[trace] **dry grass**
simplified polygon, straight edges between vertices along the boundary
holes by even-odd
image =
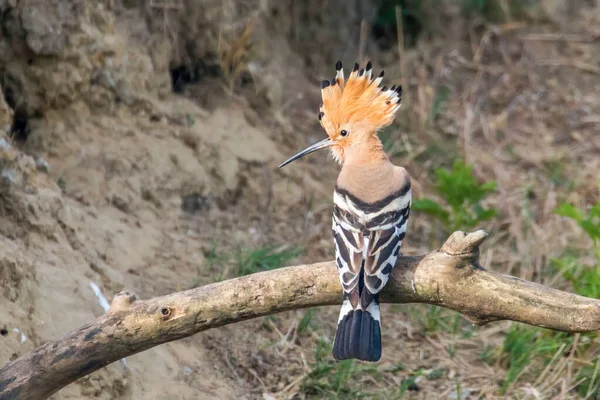
[[[230,91],[225,99],[243,107],[245,117],[279,144],[282,155],[291,155],[324,135],[317,121],[320,78],[331,78],[334,62],[341,57],[347,66],[357,59],[372,59],[377,68],[385,68],[388,85],[402,83],[406,95],[403,110],[392,127],[381,134],[394,163],[406,166],[412,175],[415,199],[429,197],[442,201],[435,189],[435,169],[451,167],[456,159],[473,164],[477,182],[495,181],[498,188],[483,199],[483,207],[497,210],[497,217],[477,224],[491,233],[480,259],[484,267],[570,291],[581,290],[578,280],[595,282],[597,265],[592,242],[577,223],[552,213],[563,200],[583,209],[599,201],[600,163],[600,76],[598,66],[600,8],[587,1],[546,1],[545,11],[512,7],[521,3],[504,0],[405,0],[400,8],[392,7],[392,21],[409,12],[417,15],[423,26],[414,46],[400,44],[381,52],[368,34],[371,27],[366,22],[353,28],[357,35],[340,44],[338,31],[354,25],[340,16],[351,7],[335,8],[335,2],[204,1],[148,0],[146,4],[173,48],[174,66],[207,60],[219,63],[219,78],[210,75],[198,85],[215,98],[211,83],[223,77],[230,90],[252,64],[258,69],[244,90]],[[503,321],[479,328],[471,325],[454,312],[423,305],[382,306],[384,351],[382,361],[375,365],[353,362],[333,363],[330,350],[339,307],[291,312],[202,333],[201,338],[210,351],[204,361],[249,391],[251,398],[278,399],[330,398],[494,399],[498,398],[535,399],[598,398],[600,341],[594,334],[566,335]],[[242,162],[239,185],[208,213],[167,223],[189,240],[190,248],[203,254],[204,268],[199,268],[197,282],[180,281],[186,287],[288,264],[334,259],[331,237],[331,194],[338,169],[329,158],[315,155],[284,171],[276,171],[277,160],[267,166],[256,162]],[[421,254],[439,246],[451,228],[423,213],[411,213],[409,232],[402,251],[406,254]],[[166,246],[165,259],[183,264],[187,254]],[[242,97],[258,97],[261,85],[277,93],[254,103]],[[260,50],[274,43],[270,60],[254,60]],[[398,37],[414,40],[411,33],[390,28],[391,42]],[[574,265],[587,266],[588,275],[568,275]],[[465,15],[463,4],[488,5]],[[259,36],[279,32],[277,40]],[[315,62],[334,57],[326,67]],[[272,59],[285,61],[275,70]],[[552,12],[551,3],[565,8]],[[185,261],[197,268],[196,258]]]
[[[577,225],[551,213],[564,200],[582,207],[597,201],[600,176],[600,136],[597,132],[600,121],[600,79],[595,66],[598,46],[590,29],[598,21],[598,16],[582,6],[579,14],[566,29],[557,28],[558,23],[515,21],[493,24],[483,19],[463,20],[457,7],[447,9],[443,20],[456,20],[445,36],[419,40],[415,48],[402,50],[402,83],[412,96],[409,107],[386,138],[388,147],[395,149],[394,162],[407,166],[414,178],[417,198],[432,195],[432,169],[450,166],[456,158],[472,163],[478,181],[497,181],[498,190],[486,197],[485,205],[498,210],[498,217],[481,225],[493,234],[481,260],[485,267],[573,291],[573,287],[549,261],[575,247],[582,262],[589,261],[591,244]],[[359,363],[333,363],[328,352],[338,309],[331,308],[280,315],[265,319],[257,337],[253,331],[255,350],[232,350],[239,364],[233,368],[252,384],[254,393],[270,398],[447,398],[517,398],[546,399],[595,398],[600,340],[593,335],[564,335],[503,322],[475,328],[450,311],[423,306],[400,306],[384,308],[384,359],[376,366]],[[316,228],[299,236],[275,221],[278,236],[305,247],[304,261],[332,255],[326,229],[329,211],[326,196],[316,201],[308,199],[304,210],[279,208],[276,212],[289,215],[285,220],[297,220],[303,212]],[[444,234],[433,218],[415,212],[411,222],[405,253],[420,253],[439,244]],[[334,180],[335,171],[323,172],[322,165],[304,166],[313,179]],[[400,60],[398,55],[370,54],[373,59]],[[300,129],[308,130],[305,121],[291,121]]]
[[[247,52],[250,44],[254,29],[253,22],[249,20],[242,32],[233,36],[234,38],[228,41],[220,34],[218,48],[220,66],[228,87],[231,92],[235,84],[239,78],[242,72],[247,66]]]
[[[416,198],[437,197],[433,185],[435,168],[450,168],[457,158],[472,164],[478,182],[495,181],[498,189],[485,197],[484,206],[498,210],[497,218],[479,224],[492,234],[480,258],[484,267],[572,291],[574,287],[551,261],[570,252],[580,264],[594,265],[591,242],[577,224],[552,213],[563,200],[583,208],[598,201],[600,176],[600,109],[597,26],[600,21],[600,9],[577,3],[566,23],[536,9],[512,11],[507,1],[499,1],[501,16],[495,23],[480,16],[466,18],[457,2],[449,2],[442,10],[423,0],[422,14],[436,23],[436,33],[419,38],[414,48],[399,46],[382,54],[361,44],[360,53],[382,66],[393,83],[402,83],[410,98],[394,127],[383,133],[394,162],[407,167],[413,177]],[[232,329],[231,346],[221,346],[221,357],[233,376],[249,385],[249,392],[259,398],[295,399],[310,398],[455,398],[482,399],[509,398],[551,399],[594,398],[598,396],[600,341],[595,335],[565,335],[503,321],[476,328],[452,312],[421,305],[383,307],[384,356],[380,364],[370,365],[355,362],[333,363],[330,348],[338,309],[333,307],[282,314]],[[322,157],[303,162],[286,178],[307,190],[288,194],[302,199],[288,204],[282,187],[272,188],[280,178],[267,177],[253,184],[267,186],[282,198],[273,200],[268,231],[260,232],[264,243],[285,243],[305,249],[297,262],[334,258],[329,234],[330,193],[337,171]],[[418,254],[438,246],[448,232],[431,216],[413,213],[403,253]],[[230,43],[222,42],[221,66],[235,80],[243,63],[252,29],[250,25]],[[284,110],[292,132],[306,133],[316,140],[319,130],[316,120],[306,120],[309,110]],[[285,150],[293,153],[306,145],[300,134],[278,138]],[[218,268],[236,271],[236,260],[215,258]],[[317,111],[318,88],[306,92],[305,102]],[[227,253],[236,247],[230,243],[219,243],[220,252]],[[257,220],[264,218],[260,210],[246,217]],[[263,120],[278,126],[277,118],[268,115]]]

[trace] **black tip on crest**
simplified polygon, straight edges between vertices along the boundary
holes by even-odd
[[[358,75],[361,76],[363,76],[365,71],[364,69],[361,69]]]
[[[396,85],[393,85],[390,90],[395,91],[396,89]]]
[[[403,89],[401,85],[400,84],[396,90],[396,91],[400,96],[402,93]]]
[[[319,106],[319,108],[322,108],[323,107],[323,103],[321,102]]]
[[[385,92],[386,90],[387,92],[387,86],[383,86],[381,89],[381,91]]]
[[[383,69],[379,75],[380,78],[384,77],[384,71]]]
[[[369,60],[366,66],[366,71],[368,71],[372,70],[372,62],[370,61]]]
[[[356,62],[353,69],[353,73],[354,72],[358,71],[359,67],[359,64],[357,63]]]
[[[337,61],[336,66],[336,71],[340,71],[342,68],[342,63],[341,61]]]
[[[321,83],[321,89],[324,89],[330,86],[330,82],[327,80],[323,80]]]
[[[333,78],[331,81],[331,86],[337,85],[336,84],[337,82],[336,78]]]
[[[324,116],[324,113],[322,112],[320,112],[318,116],[319,121],[321,121],[323,116]]]

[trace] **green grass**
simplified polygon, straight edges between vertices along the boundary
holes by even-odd
[[[431,113],[431,118],[434,120],[441,114],[442,110],[447,102],[450,96],[450,89],[446,86],[440,86],[437,90],[432,106]]]
[[[529,363],[532,357],[537,351],[538,346],[535,341],[535,337],[537,333],[537,329],[532,329],[516,324],[514,324],[504,338],[503,350],[505,354],[508,369],[500,390],[500,394],[504,395],[509,387],[516,381],[522,371]]]
[[[393,310],[400,312],[406,310],[408,314],[408,318],[418,324],[421,332],[432,335],[442,332],[461,339],[468,339],[472,337],[475,329],[474,325],[461,316],[461,314],[441,307],[430,305],[418,304],[420,305],[404,305]]]
[[[514,1],[492,0],[461,0],[462,11],[465,16],[472,17],[478,15],[491,22],[498,23],[506,22],[511,19],[517,19],[525,17],[527,10],[536,4],[539,0],[524,0]],[[502,6],[504,2],[506,6]]]
[[[576,208],[575,206],[567,203],[563,203],[555,210],[555,214],[569,218],[577,222],[580,227],[590,238],[597,246],[600,242],[600,202],[591,206],[587,212],[584,210]]]
[[[562,275],[567,281],[571,283],[575,292],[583,296],[594,298],[600,298],[600,203],[594,204],[587,210],[579,209],[572,204],[562,203],[553,213],[570,219],[576,222],[592,241],[593,245],[592,251],[595,261],[594,266],[580,264],[578,256],[570,251],[565,252],[563,256],[559,258],[551,260],[556,271]]]
[[[515,393],[515,388],[527,384],[534,384],[545,369],[566,368],[563,362],[573,352],[572,357],[577,360],[588,360],[590,364],[573,363],[572,368],[572,382],[575,386],[573,390],[580,396],[590,398],[600,398],[600,347],[597,334],[593,332],[580,334],[576,349],[574,345],[576,334],[555,331],[513,323],[505,336],[501,347],[484,346],[478,358],[489,365],[500,363],[506,370],[506,374],[498,386],[498,394],[509,396]],[[600,298],[600,203],[581,209],[569,204],[561,204],[554,213],[573,220],[592,241],[593,246],[584,250],[566,252],[562,257],[552,260],[553,270],[572,286],[574,293],[593,298]],[[430,207],[431,201],[419,205],[444,223],[448,229],[460,227],[459,222],[470,226],[488,218],[487,214],[479,215],[476,206],[495,186],[489,183],[478,184],[472,176],[471,169],[463,164],[455,165],[451,171],[445,170],[437,172],[436,192],[445,202],[444,206],[438,203]],[[418,323],[422,332],[431,335],[445,333],[457,338],[470,338],[474,328],[457,313],[434,306],[416,305],[397,310],[406,310],[410,319]],[[581,252],[591,251],[595,260],[594,265],[583,265],[580,261]],[[547,388],[552,384],[553,374],[547,373],[540,385]],[[453,358],[456,349],[450,341],[446,348],[449,357]],[[470,211],[471,215],[456,215]],[[461,197],[461,192],[469,194]],[[456,391],[460,392],[461,388],[457,386]],[[461,211],[459,205],[467,210]],[[558,374],[567,373],[565,369]]]
[[[225,265],[229,262],[231,257],[226,254],[220,254],[217,250],[217,245],[213,242],[209,251],[205,254],[206,260],[206,265],[208,270],[216,276],[217,276],[216,280],[217,282],[223,280],[225,269],[226,271]],[[192,286],[193,288],[197,287],[201,285],[202,281],[201,277],[198,277],[193,280]]]
[[[492,181],[479,183],[473,175],[473,167],[458,160],[453,164],[451,171],[445,168],[439,168],[435,170],[435,180],[434,189],[437,195],[443,200],[443,204],[431,198],[414,199],[412,207],[414,211],[430,215],[439,220],[448,231],[471,229],[484,221],[490,220],[496,216],[496,210],[483,207],[481,203],[487,195],[495,191],[496,183]]]
[[[485,363],[489,365],[491,365],[493,361],[494,357],[494,347],[486,344],[480,354],[479,359]]]
[[[59,177],[57,181],[57,186],[62,190],[60,191],[64,194],[66,192],[67,184],[66,180],[61,176],[62,177]]]
[[[544,171],[548,174],[548,177],[553,184],[564,187],[568,189],[572,188],[573,182],[569,180],[565,169],[566,163],[562,160],[557,159],[543,162]]]
[[[577,387],[578,394],[587,398],[591,398],[596,399],[600,398],[600,379],[599,375],[600,371],[600,358],[598,358],[594,365],[587,365],[582,368],[579,372],[578,376],[584,378],[583,382]]]
[[[432,27],[427,24],[425,10],[425,6],[432,0],[382,0],[380,4],[374,25],[387,35],[396,39],[396,27],[397,23],[396,12],[396,8],[400,6],[404,39],[404,46],[409,47],[413,47],[416,43],[418,38],[423,31],[429,31]]]
[[[331,342],[323,338],[318,338],[315,346],[314,361],[309,363],[310,370],[302,382],[300,389],[305,398],[330,399],[357,399],[361,398],[376,399],[403,399],[408,391],[418,390],[416,381],[422,374],[428,380],[442,379],[449,373],[445,368],[434,369],[426,373],[421,369],[414,371],[408,371],[400,361],[393,364],[369,363],[352,360],[335,361],[331,356]],[[393,383],[398,380],[389,380],[391,375],[398,376],[400,373],[403,377],[399,386]]]
[[[415,46],[419,37],[427,35],[434,36],[444,34],[444,30],[440,28],[441,19],[440,6],[445,7],[443,3],[460,6],[463,16],[468,19],[472,19],[477,16],[492,23],[504,23],[510,20],[527,18],[529,10],[539,2],[539,0],[445,0],[383,0],[379,2],[379,7],[375,17],[374,26],[377,33],[396,41],[397,18],[396,11],[398,6],[401,11],[401,15],[404,40],[403,47],[410,48]]]
[[[454,162],[459,157],[458,149],[454,143],[448,144],[447,142],[443,143],[437,140],[430,140],[426,142],[424,151],[415,157],[416,161],[421,164],[432,165],[432,168],[442,168],[447,167],[451,168]]]
[[[308,331],[313,328],[312,320],[314,315],[314,309],[312,308],[307,310],[299,322],[296,331],[299,336],[301,336]]]
[[[511,386],[519,382],[532,383],[547,366],[552,362],[556,363],[568,356],[573,347],[575,335],[570,333],[560,332],[527,326],[522,324],[514,323],[506,335],[504,341],[502,359],[508,371],[498,391],[503,395],[507,393]],[[599,382],[597,376],[596,365],[579,368],[573,368],[573,382],[579,382],[575,389],[579,395],[584,396],[590,392],[600,397]],[[574,356],[575,359],[590,358],[596,361],[597,353],[592,358],[588,353],[592,348],[596,334],[592,333],[581,334]]]
[[[284,246],[261,247],[250,250],[244,250],[240,249],[233,253],[219,251],[214,242],[210,249],[206,254],[206,264],[209,271],[214,272],[217,282],[229,278],[233,269],[233,275],[238,276],[242,276],[264,271],[275,269],[290,265],[291,261],[298,257],[303,252],[300,248]],[[200,286],[201,280],[200,276],[194,280],[192,287]]]
[[[239,251],[237,260],[238,268],[238,275],[242,276],[264,271],[276,269],[288,265],[290,261],[298,257],[301,253],[300,249],[287,247],[262,247],[247,252]]]
[[[376,379],[380,378],[381,373],[379,364],[369,364],[357,362],[354,360],[335,361],[330,357],[332,344],[328,341],[321,338],[316,342],[315,357],[315,361],[310,364],[311,369],[308,375],[301,384],[301,390],[306,396],[311,398],[346,399],[364,398],[371,395],[363,388],[362,381],[367,376]]]
[[[500,389],[501,394],[506,394],[511,386],[528,378],[533,379],[551,362],[564,358],[572,351],[575,335],[573,334],[531,327],[514,323],[504,339],[502,358],[508,370]],[[587,211],[563,202],[554,212],[576,222],[592,241],[595,266],[582,265],[579,261],[579,257],[571,251],[567,251],[561,258],[551,260],[555,271],[572,285],[574,292],[580,295],[593,298],[600,298],[600,203],[592,205]],[[580,396],[600,398],[600,379],[598,379],[598,346],[596,342],[597,336],[595,332],[581,334],[573,357],[579,359],[594,360],[594,364],[573,368],[574,382],[578,382],[575,389]],[[488,359],[490,351],[486,351],[484,357]]]
[[[398,390],[397,396],[396,398],[400,399],[405,395],[406,391],[415,389],[417,387],[416,384],[416,380],[423,374],[423,370],[421,369],[420,369],[413,374],[402,380],[400,387]]]
[[[551,260],[552,265],[557,273],[561,274],[563,278],[570,282],[575,292],[583,296],[593,298],[600,298],[600,265],[597,264],[593,267],[583,265],[578,261],[578,257],[571,255],[564,255],[563,257]]]

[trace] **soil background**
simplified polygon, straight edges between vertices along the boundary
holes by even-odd
[[[148,298],[240,275],[248,257],[267,249],[290,265],[334,258],[330,235],[331,195],[339,168],[326,153],[315,154],[281,171],[276,167],[291,154],[324,137],[317,120],[320,80],[332,77],[338,58],[347,66],[372,60],[377,72],[384,67],[388,84],[403,84],[406,104],[384,137],[394,163],[406,166],[413,177],[415,197],[432,196],[432,171],[460,158],[474,164],[477,179],[497,181],[498,189],[486,202],[500,211],[498,218],[481,227],[493,233],[482,255],[483,266],[568,290],[570,286],[547,270],[548,261],[574,243],[590,246],[576,226],[551,213],[562,199],[583,206],[597,200],[600,175],[600,54],[598,46],[600,9],[596,1],[539,1],[514,10],[508,1],[488,1],[489,8],[470,13],[465,1],[428,1],[112,0],[1,0],[0,67],[3,94],[0,105],[0,366],[104,313],[102,300],[124,289]],[[360,372],[353,363],[350,378],[318,354],[322,344],[332,340],[338,309],[333,307],[287,313],[219,328],[143,352],[84,377],[55,394],[52,399],[219,399],[356,398],[360,390],[368,398],[502,398],[499,389],[509,368],[501,346],[510,321],[479,328],[462,321],[460,326],[472,331],[468,338],[443,331],[427,332],[420,317],[431,308],[418,306],[384,307],[384,356],[377,372]],[[447,234],[429,216],[413,214],[403,249],[404,254],[420,254],[440,246]],[[579,398],[569,382],[556,386],[533,379],[516,380],[507,393],[518,398]],[[394,7],[415,11],[402,17],[405,42],[398,45]],[[333,378],[314,374],[318,365],[330,368]],[[302,249],[292,258],[289,249]],[[433,318],[446,321],[446,313]]]

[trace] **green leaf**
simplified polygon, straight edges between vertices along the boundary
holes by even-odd
[[[488,181],[481,186],[481,190],[486,194],[493,192],[497,189],[497,183],[494,181]]]
[[[439,114],[440,114],[442,109],[448,98],[450,93],[450,89],[446,86],[441,86],[437,91],[431,110],[432,119],[436,119]]]
[[[311,324],[314,311],[313,309],[309,309],[304,315],[298,324],[297,330],[297,334],[300,335],[306,330],[307,330],[310,325]]]
[[[590,219],[596,218],[600,219],[600,203],[598,203],[591,207],[589,214]],[[595,221],[599,223],[600,223],[600,221]]]
[[[594,223],[589,219],[585,220],[583,220],[578,223],[581,227],[589,236],[595,243],[599,240],[600,240],[600,225],[596,223],[597,224]]]
[[[487,209],[477,214],[476,220],[479,222],[489,220],[493,218],[497,215],[497,210],[493,209]]]
[[[565,203],[561,203],[559,207],[553,211],[555,214],[567,217],[577,222],[580,226],[597,245],[600,240],[600,203],[593,205],[590,209],[588,215],[585,215],[584,211],[570,204]]]
[[[435,189],[447,202],[452,208],[456,210],[462,207],[466,204],[474,205],[484,199],[486,195],[496,190],[496,183],[491,181],[479,184],[473,175],[473,167],[457,159],[450,171],[443,169],[436,169],[435,173],[437,178]]]
[[[248,253],[240,254],[238,259],[239,275],[246,275],[258,272],[276,269],[284,266],[290,261],[299,256],[301,252],[299,249],[295,248],[281,247],[283,248],[267,247],[258,248]]]
[[[570,218],[576,221],[581,221],[583,218],[581,211],[574,206],[570,204],[566,203],[561,203],[559,207],[558,208],[554,210],[554,214]]]
[[[451,169],[439,168],[435,170],[435,191],[447,204],[451,210],[430,199],[423,199],[417,200],[412,204],[415,209],[436,217],[445,225],[448,230],[469,229],[481,222],[495,217],[498,212],[494,209],[487,209],[481,206],[481,202],[489,194],[496,190],[497,184],[493,181],[479,183],[473,174],[473,166],[467,164],[460,160],[456,160]]]
[[[440,204],[433,200],[428,198],[414,200],[411,208],[416,211],[422,212],[436,217],[443,221],[447,222],[451,214],[443,208]]]

